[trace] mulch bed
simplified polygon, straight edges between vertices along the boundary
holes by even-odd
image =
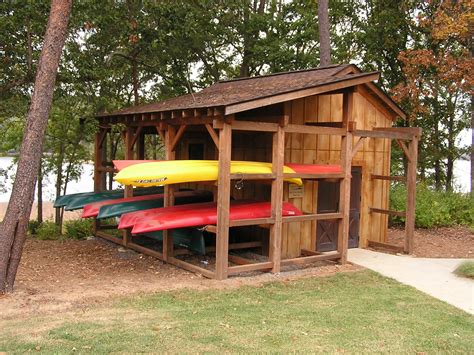
[[[446,227],[430,229],[416,229],[414,236],[414,251],[413,255],[417,257],[442,258],[474,258],[474,231],[465,226],[458,226],[454,227]],[[404,229],[392,228],[389,230],[387,243],[403,246],[404,242]]]

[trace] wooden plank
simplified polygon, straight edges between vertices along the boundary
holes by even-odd
[[[379,248],[385,249],[393,251],[400,253],[403,253],[404,249],[403,247],[391,244],[381,242],[371,241],[369,239],[368,243],[368,247]]]
[[[176,157],[176,152],[172,149],[172,145],[175,140],[176,136],[176,130],[174,126],[166,125],[164,146],[165,144],[165,160],[174,160]],[[171,230],[163,230],[163,242],[162,247],[163,253],[163,257],[165,261],[169,261],[169,259],[173,257],[174,253],[174,246],[172,232]],[[164,185],[164,195],[163,206],[165,207],[174,206],[174,186],[170,185]]]
[[[344,265],[347,261],[347,256],[349,233],[350,205],[351,177],[351,168],[352,146],[352,132],[348,131],[345,137],[342,138],[341,147],[341,161],[342,169],[345,175],[340,184],[339,209],[343,216],[339,223],[338,238],[338,248],[337,250],[341,257],[339,262]],[[352,91],[349,91],[343,94],[343,123],[347,129],[348,122],[352,121],[353,113],[353,98],[354,96]]]
[[[345,129],[342,128],[332,127],[317,126],[296,124],[288,124],[284,129],[286,134],[287,133],[313,134],[322,135],[334,135],[345,136]],[[320,106],[321,108],[321,103]]]
[[[395,215],[400,217],[404,217],[406,216],[406,212],[402,211],[398,211],[386,209],[377,208],[369,207],[370,212],[373,213],[377,213],[389,215]]]
[[[355,145],[353,145],[351,156],[351,160],[353,160],[359,149],[362,148],[363,142],[365,138],[364,137],[360,137]]]
[[[232,130],[239,131],[267,132],[275,132],[278,130],[279,124],[273,123],[262,122],[246,121],[232,121]],[[220,120],[213,120],[213,129],[223,129],[224,121]]]
[[[95,236],[98,237],[102,238],[120,245],[122,244],[122,239],[109,234],[106,232],[99,230],[98,230],[95,232]]]
[[[214,130],[210,124],[206,123],[205,126],[214,143],[217,149],[219,146],[219,139],[217,134]]]
[[[344,173],[327,173],[315,174],[295,173],[284,173],[283,176],[285,179],[292,178],[313,179],[340,179],[344,177]]]
[[[409,254],[413,254],[414,238],[415,221],[416,189],[416,171],[418,156],[418,139],[414,138],[409,144],[409,152],[411,159],[408,164],[406,185],[407,187],[407,205],[406,209],[405,232],[405,244],[404,249],[405,253]]]
[[[409,150],[405,144],[400,139],[396,139],[397,144],[401,147],[406,157],[409,162],[412,160],[411,154]]]
[[[353,132],[354,136],[363,137],[379,138],[396,139],[405,139],[410,140],[412,137],[412,135],[408,133],[390,131],[382,130],[372,131],[374,130],[354,130]]]
[[[275,218],[271,217],[269,218],[261,218],[247,219],[233,220],[229,222],[229,226],[232,227],[237,227],[248,226],[264,224],[274,224],[275,222]]]
[[[228,274],[231,275],[247,272],[254,271],[264,270],[268,270],[273,268],[273,262],[259,262],[261,263],[256,263],[243,265],[233,266],[228,267]]]
[[[326,253],[319,255],[314,255],[296,258],[286,259],[281,261],[282,266],[295,265],[299,265],[317,262],[317,261],[330,260],[337,260],[341,258],[341,254],[337,252],[332,252],[330,253]]]
[[[164,260],[163,258],[163,254],[159,252],[142,246],[132,242],[129,242],[127,246],[127,248],[132,249],[144,254],[152,256],[159,259],[160,260]]]
[[[195,273],[200,274],[208,278],[215,278],[215,274],[213,271],[205,269],[196,265],[187,262],[176,258],[171,256],[167,262],[171,264]]]
[[[305,214],[297,216],[288,216],[282,217],[283,224],[284,223],[300,222],[307,221],[328,220],[337,219],[341,219],[343,218],[343,214],[338,212],[336,213],[327,213],[317,214],[319,213],[311,214]]]
[[[132,137],[131,141],[130,145],[131,143],[132,149],[139,138],[143,128],[142,126],[138,126],[135,132]]]
[[[339,94],[330,96],[330,117],[331,123],[335,124],[342,123],[343,119],[343,95]],[[341,136],[330,135],[329,140],[329,160],[334,161],[340,159],[341,142]]]
[[[402,176],[389,176],[381,175],[371,174],[371,179],[375,179],[391,181],[406,181],[406,177]]]
[[[101,191],[102,171],[98,169],[102,168],[102,147],[101,140],[102,142],[103,129],[101,128],[102,132],[100,131],[95,135],[94,156],[94,191],[96,192]]]
[[[274,220],[273,224],[270,228],[269,260],[272,262],[272,272],[276,273],[280,272],[281,251],[282,239],[282,216],[283,194],[283,174],[285,142],[285,132],[283,127],[279,126],[277,132],[273,134],[272,143],[272,173],[277,177],[272,181],[271,194],[271,215]],[[284,110],[284,118],[286,119],[291,114],[291,108],[289,103],[285,103]]]
[[[392,132],[396,132],[409,134],[413,136],[414,137],[420,138],[422,134],[422,129],[418,127],[373,127],[373,130],[378,130]]]
[[[217,215],[216,253],[216,278],[220,280],[227,278],[228,270],[228,259],[229,229],[230,189],[230,166],[231,158],[232,136],[232,128],[230,124],[223,122],[222,127],[219,133],[219,159],[218,164],[219,168],[218,177]]]
[[[187,125],[184,125],[184,124],[179,127],[178,131],[174,137],[172,142],[170,146],[170,150],[173,151],[175,151],[177,144],[181,138],[185,131],[187,127]]]
[[[315,251],[306,249],[301,249],[301,255],[305,256],[322,255],[322,253],[320,252]]]
[[[230,174],[230,179],[233,180],[271,180],[276,178],[276,174],[263,174],[265,173],[260,174],[256,174],[238,173],[232,173],[234,174]]]
[[[258,99],[226,106],[225,111],[226,115],[249,110],[256,108],[293,100],[340,89],[347,88],[377,80],[380,76],[378,72],[369,73],[349,79],[339,79],[338,81],[334,81],[330,83],[324,84],[311,88],[304,89],[291,92]]]

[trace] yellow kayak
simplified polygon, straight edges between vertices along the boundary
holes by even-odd
[[[115,175],[114,180],[124,185],[129,185],[145,187],[150,186],[164,185],[181,183],[205,181],[216,181],[218,177],[218,160],[175,160],[173,161],[164,161],[135,164],[124,168]],[[231,174],[272,174],[272,163],[241,161],[231,161]],[[302,185],[301,179],[297,178],[290,178],[284,180],[298,185]],[[294,169],[284,166],[284,173],[295,173]]]

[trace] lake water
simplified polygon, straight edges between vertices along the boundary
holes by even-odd
[[[87,192],[93,190],[93,164],[83,164],[83,172],[80,179],[77,181],[70,181],[67,188],[67,193]],[[0,169],[4,170],[9,169],[6,182],[4,177],[0,175],[0,186],[5,185],[7,191],[0,191],[0,202],[5,202],[9,201],[13,179],[12,178],[15,172],[15,167],[8,169],[13,165],[13,158],[9,157],[0,157]],[[455,182],[461,191],[468,192],[470,188],[470,161],[459,160],[455,164]],[[43,197],[45,201],[53,201],[55,198],[54,176],[47,176],[43,182]]]
[[[83,164],[83,172],[80,179],[77,181],[69,181],[67,189],[67,193],[72,193],[93,191],[93,164]],[[0,185],[6,185],[7,192],[0,191],[0,202],[5,202],[9,201],[13,179],[16,168],[14,165],[12,168],[13,158],[9,157],[0,157],[0,169],[8,169],[8,177],[6,182],[4,176],[0,176]],[[55,187],[54,185],[55,179],[53,174],[44,178],[43,183],[43,199],[46,201],[53,201],[55,198]],[[36,193],[35,195],[35,201],[36,199]]]

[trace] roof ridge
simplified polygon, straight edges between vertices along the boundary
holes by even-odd
[[[312,68],[297,70],[280,72],[274,73],[255,76],[249,77],[237,78],[217,81],[215,84],[233,82],[239,81],[250,80],[259,78],[263,78],[281,75],[297,73],[313,71],[326,69],[338,67],[346,67],[352,65],[350,64],[334,64],[322,67]]]

